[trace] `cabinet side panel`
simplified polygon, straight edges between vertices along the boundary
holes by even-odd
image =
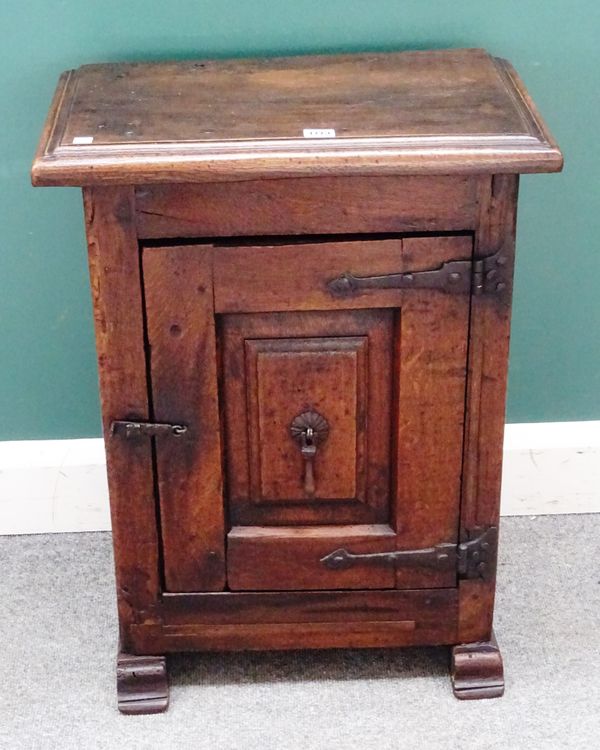
[[[127,647],[127,626],[135,622],[152,622],[159,594],[159,559],[151,449],[150,440],[125,440],[109,433],[112,420],[127,419],[147,419],[149,415],[144,346],[144,332],[138,245],[133,222],[133,189],[120,188],[87,188],[83,191],[102,406],[102,414],[106,448],[116,572],[119,617],[122,631],[123,647]]]
[[[511,309],[511,290],[501,299],[492,295],[474,296],[472,300],[466,420],[461,519],[461,529],[471,529],[478,526],[498,525],[499,518],[502,460]],[[501,251],[505,259],[506,277],[511,281],[513,272],[518,175],[495,175],[492,179],[481,180],[482,210],[479,229],[476,236],[476,257]],[[459,612],[459,639],[464,642],[490,639],[491,634],[495,588],[495,581],[462,581],[460,585]]]

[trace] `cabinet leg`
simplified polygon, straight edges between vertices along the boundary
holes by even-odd
[[[501,697],[504,692],[504,676],[502,656],[493,633],[490,640],[454,646],[452,650],[451,661],[451,676],[454,695],[458,698],[464,700]]]
[[[167,709],[169,701],[169,691],[166,658],[162,656],[138,656],[119,652],[117,659],[117,690],[119,711],[124,714],[150,714],[163,712]]]

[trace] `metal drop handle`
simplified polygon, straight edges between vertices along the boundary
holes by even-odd
[[[307,496],[314,497],[315,491],[314,468],[314,459],[318,448],[314,442],[314,429],[309,427],[302,433],[301,452],[305,462],[304,471],[304,491]]]
[[[315,497],[316,487],[314,464],[318,448],[327,438],[329,431],[329,425],[323,416],[314,411],[306,411],[296,416],[290,426],[290,435],[298,444],[304,461],[303,484],[305,495],[310,498]]]

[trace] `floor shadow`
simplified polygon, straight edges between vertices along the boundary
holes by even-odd
[[[199,684],[222,685],[314,681],[326,681],[396,679],[411,679],[417,677],[443,676],[448,674],[449,652],[447,647],[428,647],[428,648],[332,650],[224,653],[196,653],[174,654],[169,657],[169,670],[171,682],[176,685]]]

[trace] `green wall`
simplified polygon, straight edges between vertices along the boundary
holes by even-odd
[[[516,292],[510,371],[508,419],[513,422],[600,419],[600,264],[599,145],[600,99],[598,95],[600,7],[598,0],[361,0],[219,0],[171,0],[161,3],[150,0],[20,0],[1,0],[3,63],[0,69],[1,120],[0,137],[1,223],[0,246],[0,440],[92,436],[100,434],[95,362],[79,190],[30,188],[28,169],[58,75],[63,70],[91,62],[153,59],[481,46],[514,62],[564,151],[567,169],[560,175],[524,176],[521,183]]]

